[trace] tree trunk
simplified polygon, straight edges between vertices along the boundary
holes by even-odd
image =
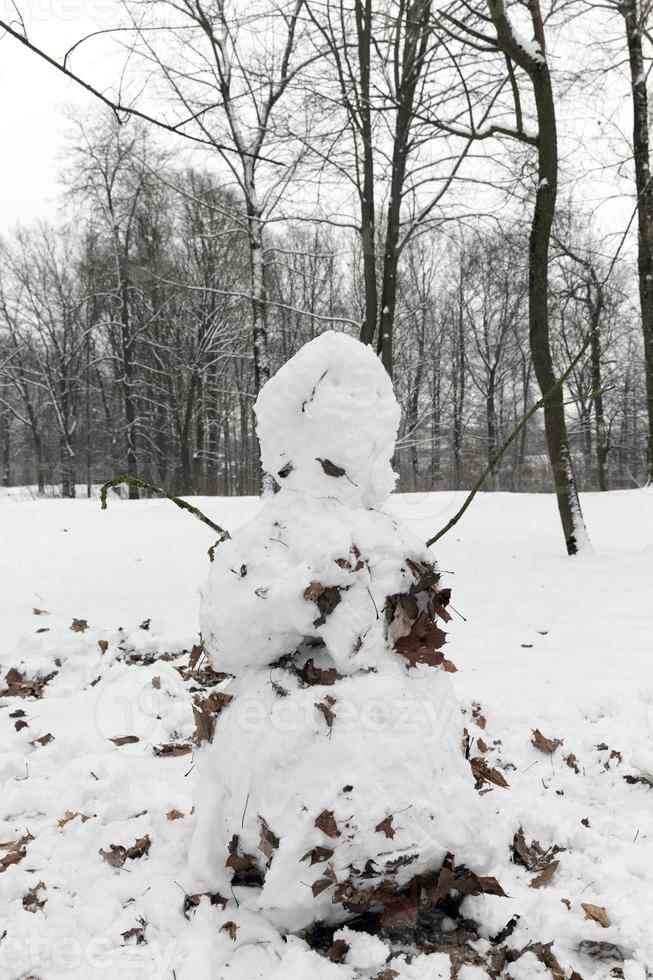
[[[550,236],[556,205],[558,168],[556,115],[550,75],[546,62],[542,60],[535,63],[530,72],[536,104],[539,136],[538,147],[538,184],[529,245],[529,336],[535,374],[542,394],[548,392],[557,381],[553,367],[549,335],[548,282]],[[559,386],[544,405],[544,416],[546,439],[560,516],[568,554],[573,555],[586,543],[586,532],[573,470],[565,417],[563,388]]]
[[[355,10],[360,78],[360,119],[363,150],[363,182],[359,194],[361,213],[360,231],[363,251],[363,266],[365,297],[364,317],[360,333],[360,340],[367,345],[373,345],[376,331],[378,310],[377,287],[375,206],[374,185],[374,155],[370,90],[372,27],[372,0],[355,0]]]
[[[495,379],[493,369],[488,380],[488,386],[486,396],[486,412],[487,434],[488,445],[487,448],[487,455],[488,463],[491,461],[498,449],[498,425],[496,405]],[[497,474],[495,470],[493,477]]]
[[[11,420],[8,415],[2,415],[3,427],[3,484],[6,488],[11,485],[11,476],[10,472],[11,464]]]
[[[642,45],[642,29],[636,0],[622,0],[619,8],[624,18],[629,55],[633,109],[633,152],[636,182],[638,223],[638,270],[640,303],[644,345],[644,358],[649,448],[647,482],[653,482],[653,182],[651,181],[648,122],[647,68],[644,59]]]
[[[596,480],[599,491],[607,491],[607,445],[602,386],[601,345],[598,330],[592,334],[590,347],[591,353],[593,399],[595,423],[596,457]]]
[[[126,456],[127,476],[138,477],[137,464],[136,408],[135,403],[133,369],[133,356],[130,308],[129,283],[124,266],[125,258],[120,264],[121,339],[123,379],[123,396],[125,419],[126,441]],[[139,499],[139,491],[137,487],[129,485],[128,496],[129,500]]]

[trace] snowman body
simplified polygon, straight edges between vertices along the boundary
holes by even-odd
[[[191,850],[191,866],[199,886],[228,897],[234,882],[253,885],[245,902],[264,912],[280,928],[296,932],[315,921],[337,921],[366,906],[379,889],[395,893],[419,875],[439,867],[447,851],[465,853],[475,799],[471,774],[462,750],[463,726],[440,646],[444,640],[436,619],[446,619],[447,594],[425,546],[381,507],[395,482],[390,465],[399,413],[389,379],[371,350],[343,335],[327,333],[305,346],[263,389],[255,406],[264,468],[275,476],[282,489],[264,502],[257,516],[218,548],[202,597],[201,622],[204,645],[215,669],[234,675],[223,687],[232,699],[218,716],[213,741],[198,752],[197,828]]]

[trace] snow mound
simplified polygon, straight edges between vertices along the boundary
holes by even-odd
[[[262,389],[254,406],[263,467],[285,488],[304,491],[319,497],[333,497],[350,504],[373,506],[386,500],[394,488],[395,477],[390,464],[401,413],[389,377],[371,348],[344,334],[330,331],[322,334],[301,348]]]

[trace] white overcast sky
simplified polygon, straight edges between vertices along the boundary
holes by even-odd
[[[0,232],[15,223],[55,216],[66,125],[64,108],[69,104],[84,112],[97,112],[97,101],[10,36],[0,36],[0,98],[3,144],[0,160]],[[116,22],[119,6],[112,0],[16,0],[30,40],[60,60],[69,47],[82,36]],[[88,76],[101,87],[113,82],[116,71],[116,61],[110,57],[106,42],[98,37],[73,56],[72,67],[78,74]],[[2,20],[16,22],[16,13],[10,0],[0,0]]]

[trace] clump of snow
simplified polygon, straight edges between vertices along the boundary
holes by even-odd
[[[438,580],[431,557],[421,541],[379,507],[393,485],[389,464],[399,412],[389,379],[371,350],[343,335],[329,332],[310,342],[263,388],[256,406],[264,467],[278,475],[281,488],[246,526],[218,548],[202,598],[201,625],[205,648],[215,669],[235,675],[223,688],[233,699],[220,715],[213,743],[199,753],[198,825],[190,860],[199,888],[229,895],[234,874],[247,861],[257,869],[262,887],[240,898],[245,907],[262,909],[281,928],[297,931],[316,920],[339,921],[348,915],[342,903],[347,888],[368,889],[384,880],[397,889],[424,871],[438,869],[448,850],[483,873],[491,850],[473,822],[478,802],[462,747],[463,725],[448,674],[442,666],[423,662],[412,666],[395,650],[394,641],[407,634],[418,615],[418,565]],[[415,611],[389,623],[392,598],[408,597]]]
[[[395,478],[390,465],[400,414],[389,377],[371,348],[344,334],[328,331],[301,348],[261,390],[255,405],[263,468],[287,489],[304,491],[321,498],[332,497],[352,505],[374,506],[386,500],[394,487]]]

